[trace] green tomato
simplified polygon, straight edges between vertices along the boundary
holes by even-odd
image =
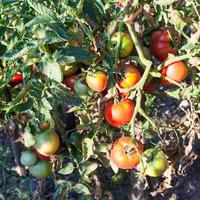
[[[111,42],[107,44],[107,49],[111,54],[114,51],[118,41],[119,36],[120,38],[121,44],[119,50],[119,57],[122,58],[129,56],[133,49],[134,45],[132,40],[130,36],[127,34],[123,32],[117,32],[113,34],[112,35],[110,41]]]
[[[168,162],[166,157],[164,153],[160,150],[158,149],[153,148],[146,150],[143,154],[143,159],[145,174],[151,177],[156,177],[160,176],[164,173],[168,166]],[[141,169],[141,166],[140,167]]]
[[[43,161],[42,160],[38,161],[35,165],[29,167],[29,170],[32,175],[38,178],[44,178],[48,176],[52,173],[52,164],[50,162],[46,161]]]
[[[78,66],[75,64],[71,64],[69,65],[60,65],[61,69],[61,71],[62,71],[64,76],[70,76],[74,74],[78,69]]]
[[[33,165],[37,162],[37,158],[36,154],[32,151],[27,151],[29,150],[22,152],[20,159],[21,163],[25,166],[29,166]]]
[[[78,79],[74,85],[74,90],[77,96],[81,98],[82,99],[86,99],[88,97],[89,93],[89,89],[87,85],[85,84],[79,79],[79,81]]]

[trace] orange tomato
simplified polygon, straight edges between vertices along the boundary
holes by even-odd
[[[86,77],[86,82],[89,87],[95,91],[100,92],[101,92],[106,89],[107,85],[108,79],[107,75],[104,72],[100,71],[98,72],[97,72],[94,74],[90,74],[88,73]]]
[[[121,137],[114,143],[112,148],[111,151],[110,157],[112,162],[114,162],[117,167],[123,169],[131,169],[135,167],[139,164],[140,160],[135,148],[134,149],[134,144],[132,138],[130,137]],[[136,141],[135,144],[137,147],[140,153],[144,152],[143,151],[143,146],[141,142],[140,141]]]

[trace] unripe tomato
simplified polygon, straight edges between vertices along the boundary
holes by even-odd
[[[140,141],[136,141],[134,145],[132,138],[133,137],[121,137],[114,143],[112,148],[111,151],[110,158],[112,162],[114,162],[117,167],[123,169],[131,169],[135,167],[139,164],[140,160],[140,159],[134,146],[135,144],[141,154],[143,151],[143,146],[141,142]]]
[[[22,164],[22,165],[26,166],[30,166],[35,164],[37,162],[37,158],[36,154],[32,151],[27,150],[27,151],[22,152],[20,159],[20,161]]]
[[[41,154],[35,149],[35,153],[40,160],[46,161],[50,161],[51,160],[50,156],[45,156]],[[55,154],[56,154],[56,153],[55,152]]]
[[[106,102],[103,113],[106,120],[109,124],[115,127],[119,128],[129,123],[132,118],[134,111],[134,106],[133,102],[129,99],[125,99],[120,103],[115,103],[111,100],[107,102]]]
[[[23,75],[21,74],[15,74],[12,78],[10,82],[14,84],[18,84],[23,82]]]
[[[119,81],[119,83],[120,87],[125,88],[129,88],[136,84],[141,78],[141,75],[138,69],[133,66],[134,65],[129,64],[125,64],[119,67],[120,68],[124,71],[122,73],[124,74],[122,78]]]
[[[69,65],[60,65],[61,69],[61,71],[62,71],[64,76],[68,76],[72,75],[78,70],[78,66],[75,64],[71,64]]]
[[[49,176],[52,172],[52,165],[51,163],[47,161],[41,161],[43,160],[39,161],[34,165],[29,167],[29,170],[32,175],[38,178],[44,178]]]
[[[35,138],[36,142],[34,146],[37,151],[38,152],[42,155],[47,156],[54,155],[58,150],[60,146],[60,139],[58,134],[49,130],[48,130],[44,132],[35,136]]]
[[[77,80],[77,76],[76,75],[72,75],[70,76],[66,76],[64,79],[64,84],[72,90],[70,91],[74,91],[74,85]]]
[[[152,148],[147,150],[143,153],[143,154],[142,158],[144,166],[144,173],[149,176],[153,177],[157,177],[162,175],[164,173],[168,166],[168,162],[165,155],[162,151],[157,149]],[[139,170],[141,167],[142,166],[139,166]]]
[[[80,79],[76,81],[74,85],[74,90],[77,96],[78,96],[83,99],[86,99],[88,97],[89,93],[89,89],[87,85],[83,83],[81,79]]]
[[[177,62],[172,63],[167,66],[165,66],[165,67],[160,70],[162,71],[160,71],[162,75],[171,79],[177,82],[179,82],[183,81],[186,77],[188,73],[188,70],[185,64],[181,61],[177,61]],[[167,86],[172,85],[174,84],[164,78],[161,78],[160,81],[162,85]]]
[[[171,46],[171,41],[168,32],[164,28],[153,33],[151,41],[151,51],[154,56],[160,61],[162,61],[168,58],[168,53],[176,55],[177,54],[177,50]]]
[[[121,40],[120,45],[121,43],[119,50],[119,57],[122,58],[129,56],[132,51],[134,46],[133,42],[131,38],[127,33],[121,32],[117,32],[115,33],[111,36],[110,43],[112,44],[107,44],[107,49],[110,53],[113,52],[115,47],[116,47],[118,40],[119,36],[120,38],[120,42]]]
[[[101,92],[106,89],[107,85],[108,79],[107,75],[103,72],[100,71],[94,74],[90,74],[88,73],[86,77],[86,82],[90,88],[94,90],[94,91]]]

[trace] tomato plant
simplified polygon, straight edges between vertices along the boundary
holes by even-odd
[[[94,91],[101,92],[106,89],[108,80],[107,75],[103,72],[97,72],[94,74],[87,74],[86,78],[86,82],[90,88],[94,90]]]
[[[131,137],[120,137],[113,145],[110,155],[111,161],[115,163],[116,164],[118,168],[125,169],[131,169],[135,167],[139,164],[140,160],[140,157],[139,157],[135,148],[135,145],[141,154],[143,151],[143,147],[140,141],[137,141],[134,143]]]
[[[119,103],[115,103],[111,100],[107,102],[106,103],[104,109],[104,116],[107,122],[111,125],[118,128],[123,126],[129,123],[133,115],[134,111],[134,106],[133,102],[129,99],[124,99],[126,100],[121,100],[123,101]]]
[[[171,40],[169,36],[168,31],[164,29],[159,29],[161,30],[156,31],[152,34],[151,45],[151,51],[154,56],[159,60],[162,61],[166,59],[167,59],[169,53],[172,54],[177,54],[177,50],[171,46]]]

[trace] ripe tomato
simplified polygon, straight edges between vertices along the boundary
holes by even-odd
[[[60,64],[61,70],[64,76],[68,76],[72,75],[78,70],[78,66],[75,64],[72,64],[68,65],[61,65]]]
[[[119,82],[120,87],[125,88],[129,88],[136,84],[141,78],[141,75],[137,68],[136,69],[133,65],[129,64],[125,64],[123,65],[118,67],[118,68],[123,70],[122,72],[123,76],[124,77],[120,79]]]
[[[34,165],[29,167],[29,170],[32,175],[38,178],[44,178],[48,176],[52,173],[52,165],[51,163],[47,161],[41,161],[43,160],[39,161]]]
[[[89,94],[89,90],[88,86],[84,83],[83,83],[81,79],[80,79],[76,81],[74,85],[74,90],[77,96],[78,96],[83,99],[86,99],[87,98]]]
[[[27,151],[22,152],[20,159],[20,161],[22,164],[22,165],[26,166],[30,166],[35,164],[37,161],[37,157],[35,153],[31,151],[27,150]]]
[[[171,46],[170,42],[171,42],[169,35],[167,31],[168,30],[162,29],[153,33],[151,41],[151,51],[154,56],[160,61],[167,59],[169,53],[172,54],[177,54],[177,50]]]
[[[111,100],[107,102],[106,102],[103,113],[104,113],[104,116],[107,122],[111,125],[118,128],[123,126],[129,123],[133,115],[134,111],[134,106],[133,102],[129,99],[125,99],[120,103],[115,103]]]
[[[60,139],[58,134],[49,130],[48,130],[44,132],[35,136],[35,138],[36,142],[34,146],[37,151],[38,152],[42,155],[47,156],[54,155],[58,150],[60,146]]]
[[[71,91],[74,91],[74,85],[77,80],[77,76],[76,75],[72,75],[70,76],[66,76],[64,80],[65,85],[71,89]]]
[[[108,79],[107,75],[103,72],[100,71],[94,74],[87,74],[86,78],[86,82],[90,88],[94,90],[94,91],[101,92],[106,89],[107,85]]]
[[[178,61],[173,63],[172,63],[167,66],[166,66],[160,71],[162,75],[167,77],[177,82],[179,82],[183,81],[186,77],[188,73],[188,70],[184,63],[182,61]],[[170,85],[172,85],[174,84],[164,78],[161,78],[160,81],[162,85],[166,86]]]
[[[23,75],[21,74],[15,74],[12,78],[10,82],[14,84],[18,84],[23,82]]]
[[[41,123],[41,128],[42,130],[46,130],[50,128],[50,124],[48,122],[44,121]]]
[[[151,82],[150,82],[145,86],[144,91],[151,93],[155,91],[156,89],[155,85]]]
[[[111,161],[115,163],[118,168],[125,169],[131,169],[135,167],[139,164],[140,160],[139,156],[138,156],[135,147],[134,149],[134,144],[131,137],[121,137],[114,143],[112,148],[111,151],[110,158],[111,156]],[[141,154],[143,151],[143,146],[141,142],[140,141],[136,141],[136,145],[138,149],[140,152]]]
[[[147,150],[143,153],[143,154],[142,158],[144,166],[144,173],[149,176],[153,177],[157,177],[162,175],[164,173],[168,166],[168,162],[165,155],[162,151],[157,149],[152,148]],[[141,168],[141,166],[138,167]]]
[[[111,36],[110,43],[112,44],[107,44],[107,49],[110,53],[113,52],[113,51],[117,44],[118,40],[119,36],[120,37],[121,43],[119,50],[119,57],[122,58],[129,56],[132,51],[134,46],[133,42],[131,38],[127,33],[121,32],[117,32],[115,33]]]
[[[50,156],[45,156],[41,154],[35,149],[35,153],[40,160],[49,161],[51,160]],[[55,152],[55,154],[56,154],[56,153]]]

